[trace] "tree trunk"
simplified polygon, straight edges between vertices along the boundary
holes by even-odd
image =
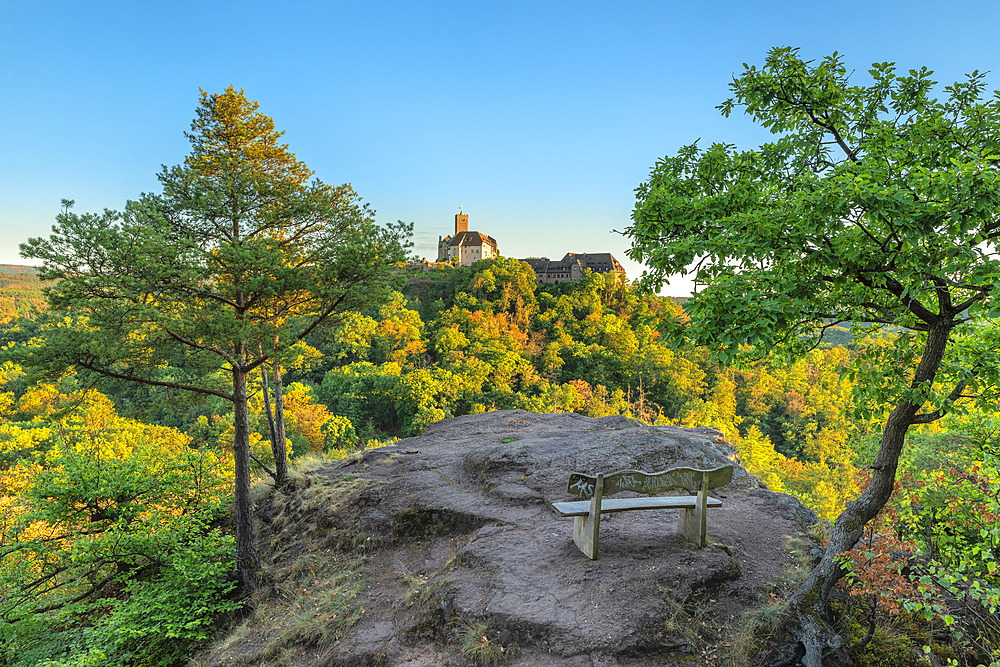
[[[272,452],[275,450],[276,437],[275,425],[270,398],[270,390],[269,383],[267,378],[266,365],[262,363],[260,367],[265,413],[268,424],[270,444],[271,442]]]
[[[790,629],[804,650],[803,664],[807,667],[822,667],[824,654],[842,651],[843,639],[836,634],[827,622],[827,599],[833,587],[846,573],[839,565],[837,557],[851,550],[862,535],[864,526],[878,514],[889,500],[893,491],[898,460],[905,442],[905,436],[920,406],[904,401],[893,409],[886,420],[878,453],[872,467],[872,478],[870,484],[858,498],[846,504],[844,511],[838,517],[831,532],[828,548],[819,564],[789,600],[790,621],[796,624]],[[953,323],[943,318],[928,333],[923,355],[910,387],[933,381],[943,357]],[[841,655],[841,663],[846,664],[846,655]],[[797,664],[796,659],[783,664]]]
[[[250,466],[250,435],[249,412],[246,387],[247,374],[241,368],[233,368],[234,419],[235,507],[235,523],[236,543],[235,564],[240,584],[247,595],[253,594],[256,588],[255,574],[261,565],[255,549],[253,520],[254,510],[250,490],[251,471]]]
[[[278,433],[270,399],[270,389],[265,366],[263,363],[260,368],[266,417],[268,424],[271,449],[275,462],[274,480],[277,487],[283,486],[287,481],[287,465],[284,454],[286,450],[283,438],[279,446]],[[285,429],[282,428],[282,436]]]
[[[275,461],[276,485],[280,487],[284,485],[288,478],[286,434],[284,412],[282,374],[282,366],[276,359],[273,364],[274,379],[275,437],[273,445],[273,453]]]

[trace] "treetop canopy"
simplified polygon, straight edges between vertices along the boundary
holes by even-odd
[[[632,226],[626,232],[634,241],[628,256],[649,266],[645,281],[658,284],[694,264],[697,281],[706,288],[687,304],[694,315],[696,337],[732,351],[740,344],[801,346],[800,335],[816,335],[832,321],[868,322],[920,331],[929,329],[938,318],[981,313],[995,315],[994,283],[1000,272],[996,251],[1000,197],[1000,106],[996,93],[987,99],[984,77],[979,71],[944,89],[943,100],[931,96],[935,85],[927,68],[899,74],[890,62],[872,65],[870,86],[857,85],[836,52],[819,62],[802,60],[795,48],[775,48],[761,69],[747,65],[730,86],[734,96],[718,107],[726,117],[738,106],[778,138],[748,151],[720,142],[703,149],[696,142],[656,162],[648,180],[638,187]]]

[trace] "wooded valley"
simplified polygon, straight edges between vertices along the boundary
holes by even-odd
[[[501,258],[436,273],[397,269],[389,302],[349,313],[303,339],[284,363],[283,404],[289,459],[341,455],[420,432],[426,424],[452,416],[515,408],[539,412],[573,411],[593,417],[623,414],[651,423],[717,427],[736,446],[742,464],[770,489],[795,495],[829,521],[866,485],[875,417],[858,419],[845,366],[865,349],[893,344],[891,332],[833,347],[822,343],[794,364],[765,359],[737,367],[719,366],[707,352],[672,334],[683,330],[687,315],[675,302],[591,274],[578,284],[537,285],[528,265]],[[0,570],[3,665],[172,664],[211,635],[214,623],[240,606],[231,577],[232,539],[227,504],[231,502],[233,415],[230,403],[208,396],[179,394],[169,388],[109,381],[80,369],[56,378],[33,377],[9,360],[2,367],[0,462],[2,466],[3,528]],[[885,615],[910,618],[916,633],[945,655],[954,632],[963,632],[965,652],[989,651],[996,639],[995,616],[956,615],[957,598],[969,609],[991,604],[997,594],[998,428],[996,415],[968,411],[912,433],[892,504],[844,563],[852,568],[846,587],[857,606],[844,612],[874,652],[899,639],[879,622],[878,631],[866,638],[869,623]],[[257,373],[250,379],[251,443],[259,483],[269,482],[273,459],[266,406],[278,399]],[[19,317],[3,325],[3,342],[9,348],[31,345],[39,320]],[[155,377],[167,381],[206,371],[176,362],[160,365]],[[897,558],[902,552],[922,555],[907,573],[923,584],[910,590]],[[39,297],[36,287],[6,297],[12,311]],[[977,587],[961,586],[971,576]]]

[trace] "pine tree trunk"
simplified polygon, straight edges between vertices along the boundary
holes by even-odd
[[[270,397],[270,389],[266,369],[266,365],[262,363],[260,367],[260,371],[262,386],[265,414],[268,424],[270,444],[271,442],[272,452],[275,450],[276,437],[275,426]]]
[[[276,469],[274,475],[275,486],[282,487],[287,481],[287,466],[284,456],[285,450],[284,439],[279,446],[278,434],[270,398],[270,389],[264,364],[260,368],[266,417],[268,424],[270,443]]]
[[[235,524],[236,542],[235,565],[240,583],[246,595],[253,594],[256,588],[255,574],[261,565],[255,549],[253,520],[254,510],[250,490],[251,469],[250,464],[250,435],[249,412],[246,385],[247,374],[240,368],[233,368],[234,421],[235,505]]]
[[[284,412],[282,376],[282,369],[280,363],[276,361],[273,363],[274,375],[274,407],[275,437],[273,445],[273,453],[275,461],[276,484],[279,488],[286,483],[288,478],[286,434]]]
[[[891,497],[899,458],[903,448],[906,434],[920,406],[904,401],[893,409],[885,422],[879,450],[872,466],[872,478],[870,484],[858,498],[846,504],[844,511],[837,518],[831,533],[828,547],[821,561],[789,601],[790,619],[795,626],[789,628],[801,645],[798,654],[782,664],[796,664],[803,650],[802,664],[806,667],[822,667],[824,656],[836,652],[841,664],[849,664],[842,650],[844,640],[837,635],[827,622],[827,599],[834,585],[846,574],[837,561],[837,557],[851,550],[862,536],[864,526],[879,513]],[[914,376],[911,387],[933,381],[945,351],[953,322],[943,318],[928,333],[923,355]]]

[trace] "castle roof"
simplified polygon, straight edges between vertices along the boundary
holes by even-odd
[[[550,262],[548,258],[541,257],[543,258],[528,258],[520,260],[530,265],[535,272],[542,272],[546,270]]]
[[[589,268],[596,272],[603,272],[607,271],[624,272],[624,267],[613,257],[611,253],[567,253],[565,257],[560,262],[569,266],[572,262],[578,262],[585,268]]]
[[[476,231],[460,231],[448,241],[450,246],[491,246],[495,252],[498,248],[496,240],[491,237]]]
[[[581,275],[587,268],[596,273],[606,273],[625,274],[624,267],[609,253],[567,253],[561,260],[557,261],[543,257],[539,258],[527,258],[520,260],[530,265],[541,280],[543,276],[549,276],[553,274],[557,276],[571,272],[574,267],[578,267]]]

